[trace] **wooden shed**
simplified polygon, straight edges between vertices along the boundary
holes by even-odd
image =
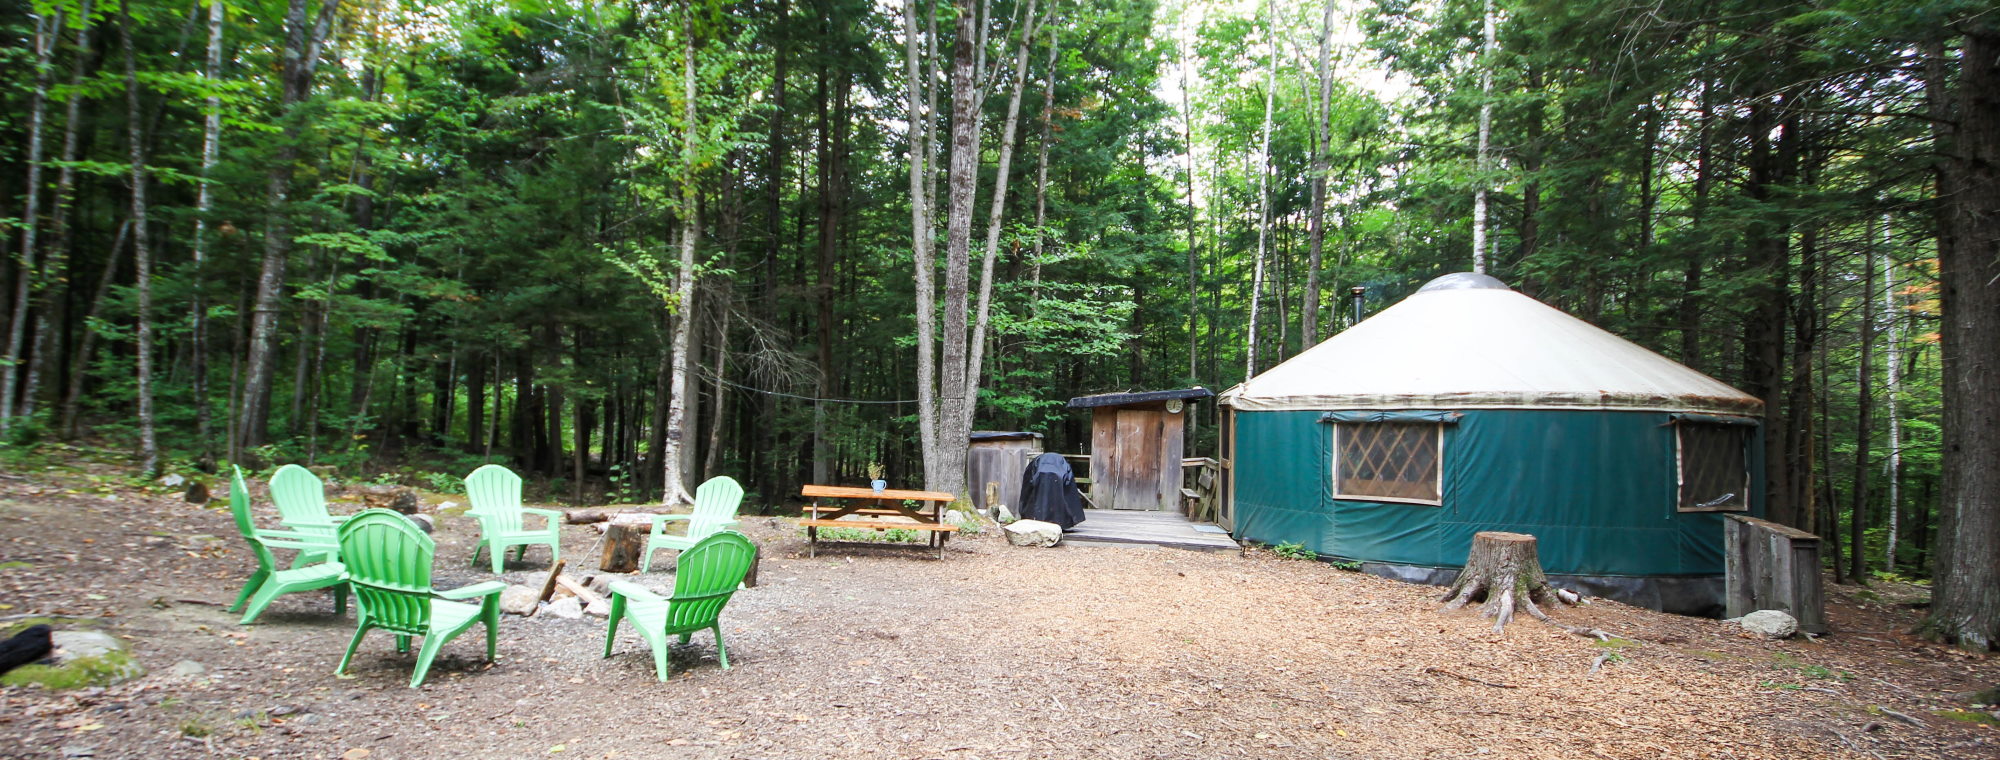
[[[1067,406],[1073,409],[1091,409],[1093,414],[1089,473],[1091,504],[1099,509],[1177,510],[1183,474],[1184,436],[1189,403],[1215,395],[1210,390],[1198,387],[1189,389],[1101,394],[1070,399]]]
[[[1023,477],[1028,462],[1043,451],[1042,434],[1025,432],[973,431],[969,440],[966,464],[968,489],[973,507],[989,513],[995,503],[1006,505],[1017,514]]]

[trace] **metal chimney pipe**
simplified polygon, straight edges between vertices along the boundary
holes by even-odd
[[[1353,324],[1358,324],[1362,319],[1362,312],[1363,300],[1367,289],[1363,286],[1355,286],[1348,289],[1351,295],[1352,305]]]

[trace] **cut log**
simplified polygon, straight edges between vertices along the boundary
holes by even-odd
[[[555,581],[558,586],[576,596],[586,605],[602,601],[602,597],[590,589],[584,584],[565,574],[557,576]]]
[[[1525,611],[1538,619],[1548,620],[1536,603],[1554,604],[1561,603],[1555,588],[1549,585],[1539,563],[1536,538],[1532,535],[1495,531],[1476,533],[1463,570],[1443,599],[1447,604],[1445,610],[1455,610],[1471,602],[1485,601],[1480,613],[1495,620],[1496,633],[1512,620],[1515,611]]]
[[[651,523],[650,516],[642,513],[626,513],[613,516],[607,521],[599,570],[606,572],[623,573],[637,572],[649,537]]]
[[[600,509],[580,509],[569,511],[565,513],[566,524],[586,524],[603,522],[609,519],[614,513],[608,510]]]
[[[558,579],[567,561],[557,560],[551,568],[537,598],[537,602],[549,601],[557,585]]]

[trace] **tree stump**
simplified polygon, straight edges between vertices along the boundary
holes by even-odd
[[[607,522],[599,570],[604,572],[621,573],[637,572],[649,538],[651,524],[649,515],[642,513],[628,513],[612,516]]]
[[[1535,603],[1561,603],[1558,590],[1548,584],[1539,563],[1536,538],[1532,535],[1485,530],[1476,534],[1463,570],[1442,600],[1448,603],[1445,610],[1454,610],[1476,601],[1485,601],[1480,610],[1484,616],[1496,618],[1494,629],[1497,633],[1511,620],[1516,611],[1525,611],[1537,619],[1547,621],[1548,617]]]

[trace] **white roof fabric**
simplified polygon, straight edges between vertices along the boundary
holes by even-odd
[[[1604,409],[1760,415],[1762,401],[1708,376],[1522,294],[1503,289],[1432,289],[1420,292],[1221,395],[1220,402],[1241,411],[1383,409]]]

